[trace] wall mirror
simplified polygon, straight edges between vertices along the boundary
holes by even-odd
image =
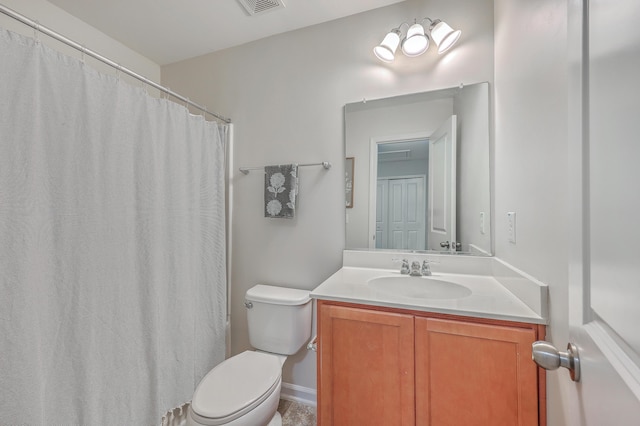
[[[353,201],[346,211],[346,248],[351,249],[376,249],[422,251],[436,251],[440,253],[486,255],[492,255],[491,233],[490,188],[489,83],[479,83],[457,87],[345,105],[345,156],[354,166],[350,171],[354,185],[350,188],[349,199]]]

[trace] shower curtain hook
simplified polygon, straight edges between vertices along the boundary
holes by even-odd
[[[86,49],[85,45],[81,45],[81,60],[82,64],[85,64],[85,59]]]
[[[119,83],[120,79],[120,74],[122,67],[118,62],[116,69],[116,79]]]

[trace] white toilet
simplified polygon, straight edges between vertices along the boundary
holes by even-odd
[[[197,386],[188,413],[187,425],[281,426],[281,417],[277,410],[280,397],[282,366],[288,355],[294,354],[309,340],[311,333],[312,307],[308,291],[263,285],[257,285],[247,291],[245,301],[247,312],[250,343],[257,351],[246,351],[224,361],[210,371]]]

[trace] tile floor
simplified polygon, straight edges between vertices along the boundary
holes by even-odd
[[[278,410],[282,416],[282,426],[316,426],[316,411],[315,407],[312,407],[298,403],[281,399],[279,405]]]

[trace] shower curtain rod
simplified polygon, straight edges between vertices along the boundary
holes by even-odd
[[[145,77],[103,56],[92,50],[86,48],[80,44],[49,28],[40,24],[1,4],[0,5],[0,12],[18,21],[75,49],[114,68],[120,72],[124,73],[142,82],[199,110],[214,117],[219,120],[227,124],[231,123],[231,119],[209,111],[204,107],[170,90],[170,89],[160,85]]]

